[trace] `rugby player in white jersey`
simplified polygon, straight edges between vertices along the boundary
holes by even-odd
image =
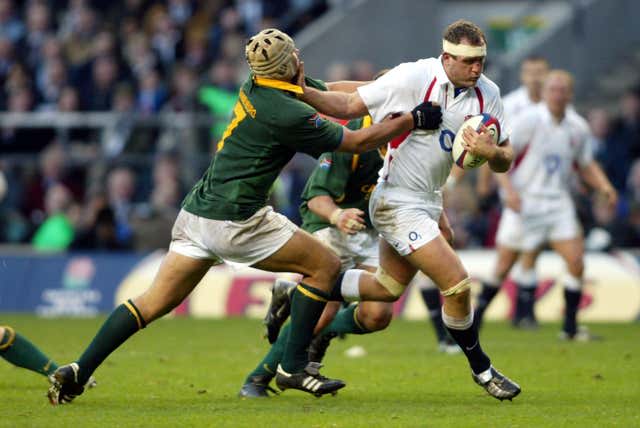
[[[503,212],[507,212],[499,224],[496,240],[497,260],[491,275],[482,282],[482,288],[476,306],[474,320],[480,328],[485,310],[498,292],[501,285],[510,272],[517,286],[516,310],[512,321],[514,326],[528,329],[537,327],[533,309],[535,291],[537,283],[534,267],[538,252],[528,253],[527,257],[519,257],[521,252],[520,239],[521,220],[518,214],[520,207],[520,201],[518,195],[502,191],[501,197],[504,208]],[[544,80],[549,70],[549,65],[546,59],[538,56],[530,56],[522,62],[520,72],[521,86],[503,97],[504,114],[509,124],[513,122],[521,113],[538,104],[542,101],[542,89]],[[493,173],[486,165],[479,170],[478,179],[478,193],[487,195],[492,187]],[[511,273],[513,266],[519,258],[519,266]]]
[[[300,98],[322,112],[335,117],[354,118],[369,114],[375,122],[381,122],[387,115],[407,111],[417,100],[432,102],[433,111],[425,113],[424,122],[437,121],[441,125],[434,131],[404,134],[390,142],[379,182],[370,199],[370,212],[373,224],[383,238],[379,247],[380,266],[375,274],[353,269],[346,271],[333,291],[332,298],[350,301],[365,300],[394,301],[400,297],[418,269],[436,282],[444,299],[442,315],[445,326],[467,356],[474,380],[496,399],[511,399],[520,393],[520,387],[494,369],[489,358],[482,350],[474,323],[469,291],[470,279],[459,258],[439,232],[438,222],[442,209],[442,189],[453,164],[451,149],[456,132],[463,132],[465,148],[472,153],[486,158],[492,170],[499,172],[509,170],[513,155],[508,139],[509,132],[503,117],[503,109],[498,87],[482,74],[486,53],[486,40],[481,30],[472,22],[457,21],[445,28],[442,56],[399,65],[374,82],[359,87],[352,93],[322,92],[306,87]],[[503,126],[500,145],[496,146],[487,130],[459,129],[465,118],[482,112],[492,114]]]
[[[516,223],[514,227],[505,227],[501,241],[518,241],[525,260],[534,260],[542,245],[547,243],[566,261],[567,273],[562,279],[566,307],[564,320],[560,337],[564,339],[587,340],[593,338],[586,329],[577,329],[576,316],[581,296],[584,268],[583,261],[584,245],[581,227],[577,218],[569,187],[575,168],[582,179],[612,205],[617,204],[617,193],[594,159],[590,144],[588,123],[570,106],[573,93],[573,78],[568,72],[561,70],[549,71],[543,87],[543,102],[519,115],[513,122],[511,138],[515,155],[519,162],[515,162],[509,174],[503,174],[498,179],[505,192],[518,201],[519,213],[507,208],[503,214],[502,223]]]

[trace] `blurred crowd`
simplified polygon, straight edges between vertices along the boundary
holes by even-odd
[[[184,159],[185,150],[178,150],[190,140],[176,135],[168,137],[155,129],[137,129],[129,118],[163,112],[204,111],[223,116],[230,112],[235,102],[238,86],[247,74],[242,50],[247,36],[272,25],[293,34],[330,7],[347,0],[29,0],[0,0],[0,110],[11,112],[115,112],[122,117],[106,137],[96,135],[96,129],[73,128],[62,140],[54,128],[0,128],[0,244],[31,244],[38,250],[86,249],[101,250],[130,249],[144,251],[168,246],[171,226],[185,194],[208,163],[208,156],[199,156],[201,163],[194,172],[193,160]],[[594,153],[621,196],[619,206],[612,208],[590,194],[578,181],[573,185],[589,248],[640,247],[640,90],[628,90],[615,110],[594,109],[584,113],[592,129]],[[472,173],[447,195],[446,207],[455,230],[458,247],[492,247],[500,214],[500,202],[495,189],[478,189]],[[299,222],[298,204],[307,177],[315,162],[306,156],[296,156],[283,172],[274,189],[271,203],[295,222]],[[368,61],[349,63],[328,64],[324,77],[327,81],[346,80],[370,80],[377,71]],[[213,123],[195,153],[208,153],[227,123]],[[144,154],[145,162],[127,161],[126,153]]]

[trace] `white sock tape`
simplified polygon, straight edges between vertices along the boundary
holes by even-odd
[[[461,319],[450,316],[446,314],[443,306],[442,310],[442,314],[443,324],[448,327],[455,330],[466,330],[472,326],[474,318],[474,313],[472,309],[469,314],[464,318]]]
[[[563,278],[562,281],[564,288],[569,290],[576,291],[580,291],[582,288],[582,279],[567,273]]]
[[[360,301],[359,280],[361,275],[363,271],[358,269],[348,269],[344,274],[341,284],[341,293],[345,301],[349,302]]]

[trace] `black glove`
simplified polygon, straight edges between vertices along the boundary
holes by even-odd
[[[433,130],[438,129],[442,121],[442,116],[441,107],[431,102],[423,102],[411,111],[414,123],[414,129],[429,130]]]

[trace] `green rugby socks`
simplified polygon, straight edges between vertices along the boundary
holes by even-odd
[[[41,374],[46,376],[52,373],[58,368],[57,364],[32,343],[24,337],[17,333],[10,327],[4,326],[5,331],[3,337],[0,337],[0,356],[12,364]]]
[[[313,337],[313,332],[316,324],[330,296],[322,290],[300,283],[293,292],[291,304],[291,328],[288,340],[284,349],[284,354],[281,363],[282,368],[289,373],[294,373],[301,372],[306,366],[308,362],[308,356],[307,349]]]
[[[291,327],[291,323],[287,323],[282,329],[276,341],[272,345],[264,358],[257,366],[247,377],[245,383],[251,382],[251,378],[255,376],[265,376],[270,378],[275,375],[278,365],[282,359],[286,343],[288,339]]]
[[[367,334],[372,332],[364,327],[358,321],[357,317],[359,305],[353,304],[345,308],[340,309],[330,324],[322,330],[319,334],[333,333],[340,334]]]
[[[140,313],[131,300],[129,300],[116,308],[102,326],[91,343],[82,355],[77,361],[80,368],[78,381],[81,385],[85,384],[91,375],[104,360],[110,354],[135,333],[140,329],[144,328],[146,324]]]

